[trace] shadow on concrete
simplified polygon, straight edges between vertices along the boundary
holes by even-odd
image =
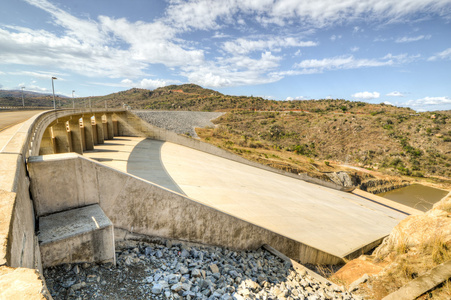
[[[94,153],[109,152],[120,152],[119,150],[103,149],[93,149],[95,150],[83,151],[89,153]]]
[[[131,174],[149,181],[181,194],[186,195],[169,174],[163,164],[161,157],[161,149],[164,143],[163,141],[160,141],[145,139],[135,146],[130,154],[127,164],[127,173]]]
[[[113,143],[107,140],[106,142],[108,145],[115,146],[124,146],[124,144],[120,143]]]
[[[115,135],[114,140],[123,141],[131,141],[131,139],[121,138],[123,137],[116,137]]]
[[[128,161],[126,160],[119,159],[103,158],[90,158],[99,162],[105,162],[110,161],[108,162],[115,161]]]

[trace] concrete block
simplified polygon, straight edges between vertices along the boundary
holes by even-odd
[[[65,263],[92,262],[115,262],[114,231],[113,224],[104,213],[99,205],[92,205],[63,212],[57,213],[40,218],[39,240],[43,268]]]

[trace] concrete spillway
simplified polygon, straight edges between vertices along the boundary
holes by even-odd
[[[84,152],[84,155],[115,168],[165,187],[225,213],[236,217],[337,257],[345,257],[351,253],[361,250],[386,236],[399,221],[405,218],[407,214],[386,205],[382,205],[350,193],[343,192],[302,181],[172,143],[140,138],[119,137],[98,147],[93,151]]]

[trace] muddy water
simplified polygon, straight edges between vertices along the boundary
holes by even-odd
[[[422,211],[426,211],[432,208],[433,204],[437,202],[441,199],[448,194],[448,191],[438,189],[422,185],[416,184],[412,185],[387,192],[378,194],[377,195],[394,201],[417,209]]]

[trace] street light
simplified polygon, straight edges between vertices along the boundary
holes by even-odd
[[[24,88],[26,87],[22,86],[21,89],[22,87],[22,102],[24,108]]]
[[[72,90],[73,104],[73,109],[75,109],[74,96],[74,94],[75,90]]]
[[[52,77],[52,82],[53,98],[53,104],[54,110],[56,109],[55,96],[54,87],[54,83],[53,81],[57,79],[56,77]]]

